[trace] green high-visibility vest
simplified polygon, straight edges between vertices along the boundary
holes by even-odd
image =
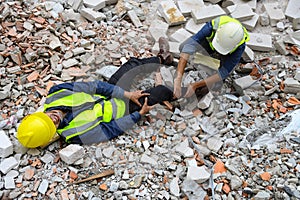
[[[66,127],[60,128],[62,129],[57,129],[57,133],[65,138],[68,143],[71,138],[83,134],[99,125],[102,122],[109,122],[113,119],[117,119],[124,116],[125,110],[126,110],[125,103],[123,100],[115,98],[109,99],[107,101],[106,97],[100,95],[94,94],[93,95],[82,92],[76,92],[66,89],[62,89],[50,94],[47,98],[44,105],[44,111],[51,107],[64,106],[71,108],[74,108],[73,118]],[[85,105],[92,105],[87,108],[82,110]],[[80,110],[82,112],[76,112],[76,110]],[[81,109],[75,109],[79,107]]]
[[[213,20],[212,21],[213,30],[211,35],[210,36],[206,38],[208,40],[209,44],[212,49],[212,50],[216,50],[215,49],[212,44],[212,41],[218,28],[224,24],[231,22],[237,23],[240,24],[243,28],[244,32],[244,36],[242,40],[240,42],[230,53],[234,52],[237,48],[245,42],[249,41],[250,40],[248,31],[246,29],[244,26],[242,26],[240,22],[237,20],[228,16],[221,16],[219,17],[218,17]]]

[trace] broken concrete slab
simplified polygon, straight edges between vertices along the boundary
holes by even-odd
[[[234,5],[226,7],[227,12],[229,12],[231,17],[232,17],[239,20],[240,21],[249,20],[253,17],[255,13],[252,11],[251,7],[247,4],[237,4],[239,5]]]
[[[272,39],[271,35],[267,34],[257,33],[249,33],[250,41],[247,42],[247,46],[249,46],[252,50],[261,51],[270,51],[274,50],[273,44],[272,43]]]
[[[284,13],[282,9],[282,5],[276,2],[277,3],[263,3],[263,7],[267,13],[269,17],[271,27],[272,26],[276,26],[276,24],[280,21],[285,19],[285,17]]]
[[[195,22],[195,23],[199,24],[200,23],[204,23],[215,18],[226,14],[224,10],[217,4],[218,5],[210,5],[203,7],[200,8],[196,10],[192,10],[192,12],[191,14]]]
[[[206,24],[204,23],[202,23],[196,24],[194,20],[192,18],[188,20],[185,26],[185,29],[190,32],[194,34],[196,34],[199,30],[200,32],[201,28]]]
[[[5,158],[13,153],[13,145],[11,141],[7,135],[6,135],[5,131],[1,130],[0,131],[0,158]]]
[[[143,26],[143,25],[137,15],[135,11],[133,10],[131,10],[127,12],[128,15],[132,22],[135,26],[135,27],[139,28]]]
[[[197,167],[193,166],[189,166],[191,167],[188,167],[187,174],[187,179],[189,179],[197,182],[198,183],[202,183],[206,181],[210,178],[210,173],[206,166]]]
[[[167,33],[169,26],[166,22],[159,20],[153,20],[150,25],[149,29],[148,30],[150,34],[154,40],[154,41],[158,41],[160,37],[163,37],[168,38]]]
[[[212,101],[214,97],[212,93],[211,92],[207,93],[204,97],[201,98],[197,105],[198,108],[202,109],[206,109],[210,106],[211,102]]]
[[[68,164],[72,164],[81,158],[82,158],[82,155],[84,155],[84,148],[82,146],[73,144],[71,144],[59,151],[60,158],[66,163]]]
[[[163,1],[159,4],[158,9],[158,10],[162,16],[170,26],[178,25],[184,23],[186,20],[182,13],[180,12],[178,8],[173,1]]]
[[[204,6],[204,4],[203,0],[179,0],[181,1],[177,1],[178,7],[181,12],[184,16],[189,16],[191,15],[191,11],[194,9],[199,9],[199,8]]]
[[[253,51],[246,45],[246,47],[242,55],[243,60],[247,62],[251,62],[254,61],[255,55]]]
[[[83,10],[82,8],[80,12],[81,14],[81,15],[90,21],[97,21],[97,22],[102,20],[106,18],[105,14],[96,11],[91,8],[83,8]]]
[[[193,35],[185,29],[183,28],[181,28],[179,29],[172,34],[170,36],[170,40],[176,42],[181,43],[185,41],[187,39]]]
[[[251,19],[247,20],[245,20],[241,21],[242,25],[249,31],[253,31],[255,28],[257,24],[259,19],[259,15],[255,13],[254,14],[254,15]]]
[[[292,93],[294,94],[300,92],[300,82],[297,80],[293,78],[287,78],[286,80],[285,78],[284,84],[285,88],[284,86],[284,92],[287,93]]]
[[[257,82],[255,81],[257,80],[255,80],[249,75],[242,77],[234,80],[233,85],[238,93],[242,95],[243,93],[244,95],[243,90],[250,87]]]
[[[106,4],[106,0],[83,0],[84,7],[85,5],[88,8],[90,8],[96,11],[97,11],[105,7],[106,6],[105,2]]]

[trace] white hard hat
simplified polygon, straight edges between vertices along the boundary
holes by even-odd
[[[220,26],[216,32],[212,42],[212,44],[216,51],[223,55],[225,55],[232,51],[236,46],[240,43],[244,36],[244,31],[241,25],[237,23],[233,22],[229,22],[225,24],[221,26]]]

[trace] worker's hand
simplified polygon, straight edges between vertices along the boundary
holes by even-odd
[[[176,78],[174,81],[174,97],[176,98],[180,98],[182,94],[181,93],[181,79]]]
[[[149,106],[148,103],[148,99],[146,96],[145,101],[140,111],[138,112],[142,115],[145,115],[147,113],[152,109],[153,109],[155,105]]]
[[[188,87],[188,88],[184,96],[186,98],[191,97],[195,92],[196,88],[194,84],[190,84]]]
[[[142,106],[140,102],[138,101],[139,99],[140,98],[144,96],[148,96],[151,94],[147,93],[141,93],[144,91],[140,90],[136,90],[138,91],[129,92],[125,91],[124,96],[132,101],[136,104],[141,107]]]

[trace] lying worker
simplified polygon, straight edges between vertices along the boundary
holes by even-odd
[[[173,101],[173,91],[162,85],[143,91],[139,91],[129,92],[116,85],[120,79],[126,75],[133,75],[129,71],[139,67],[145,71],[158,69],[161,64],[170,64],[172,61],[172,57],[166,49],[162,49],[157,57],[146,58],[142,59],[132,58],[119,69],[111,78],[108,83],[99,81],[89,82],[82,82],[64,83],[54,86],[50,89],[44,105],[44,112],[37,112],[27,116],[23,119],[18,129],[17,137],[21,144],[27,147],[32,148],[47,145],[56,132],[68,143],[86,144],[97,143],[109,140],[116,137],[132,127],[142,116],[152,109],[155,104],[165,101]],[[161,46],[164,44],[160,42],[160,47],[165,48]],[[130,83],[128,85],[123,87],[130,87]],[[132,79],[126,80],[129,83]]]
[[[199,32],[189,38],[180,45],[180,57],[177,69],[177,74],[174,80],[174,95],[178,98],[182,96],[186,97],[190,97],[197,90],[204,89],[208,85],[212,85],[215,83],[220,82],[228,77],[240,60],[243,53],[245,49],[246,45],[245,43],[249,40],[249,35],[247,31],[241,24],[239,21],[228,16],[222,16],[214,19],[208,22],[203,26]],[[182,90],[181,86],[183,74],[191,54],[192,55],[196,52],[204,50],[210,55],[219,59],[220,61],[220,67],[218,70],[218,72],[198,82],[190,84],[185,94],[182,94]]]

